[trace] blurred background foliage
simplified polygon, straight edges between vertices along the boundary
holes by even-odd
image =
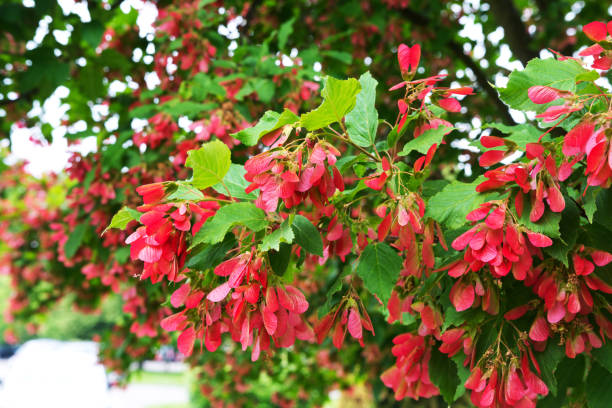
[[[90,340],[103,331],[110,330],[121,317],[121,300],[117,295],[113,295],[102,302],[100,313],[93,314],[75,310],[74,295],[68,295],[46,313],[40,315],[28,322],[37,325],[37,332],[29,332],[25,323],[10,326],[16,330],[16,334],[20,341],[41,337],[68,341],[73,340]],[[5,276],[0,276],[0,310],[7,310],[11,292],[10,279]],[[4,336],[5,330],[9,327],[5,318],[0,316],[0,337]]]

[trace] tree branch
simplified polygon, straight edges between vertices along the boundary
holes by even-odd
[[[500,98],[498,93],[494,87],[489,82],[486,74],[472,58],[464,52],[460,44],[454,41],[450,40],[447,45],[457,58],[463,62],[465,66],[471,70],[474,74],[477,82],[480,86],[486,92],[488,96],[494,103],[502,117],[502,119],[506,124],[513,125],[516,123],[510,114],[508,108]]]
[[[468,55],[464,52],[462,46],[452,39],[448,39],[445,45],[463,64],[473,72],[476,78],[478,85],[487,93],[488,97],[492,100],[500,114],[503,121],[507,124],[512,125],[516,124],[509,113],[508,108],[501,100],[496,90],[489,82],[486,74],[476,62]],[[432,21],[428,16],[419,13],[407,8],[401,10],[403,16],[414,24],[422,27],[426,27],[430,25]]]
[[[496,21],[504,30],[504,39],[510,47],[514,56],[522,62],[524,66],[532,59],[538,56],[536,52],[532,50],[530,46],[531,42],[531,37],[528,32],[514,3],[513,0],[489,0],[491,11],[494,16]]]
[[[20,101],[28,99],[28,101],[33,94],[34,96],[35,90],[33,89],[26,92],[22,93],[15,99],[8,99],[0,100],[0,106],[4,106],[19,102]]]
[[[248,11],[244,17],[245,21],[244,25],[240,26],[238,29],[240,36],[246,35],[249,26],[251,22],[254,17],[256,10],[262,2],[262,0],[253,0],[249,7]]]
[[[540,14],[544,14],[548,8],[549,5],[548,0],[535,0],[535,2],[539,10]]]

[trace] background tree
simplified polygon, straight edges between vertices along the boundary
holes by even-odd
[[[339,78],[358,77],[367,70],[380,84],[375,95],[378,118],[396,118],[399,96],[385,90],[403,80],[394,54],[401,43],[420,44],[422,54],[416,80],[444,71],[454,73],[440,83],[445,87],[473,86],[475,93],[461,101],[462,110],[445,114],[457,129],[445,136],[430,167],[432,182],[418,191],[428,200],[451,180],[474,181],[484,170],[477,165],[480,150],[466,147],[484,131],[529,136],[534,143],[540,132],[534,127],[503,128],[525,119],[521,113],[507,109],[532,110],[511,102],[493,84],[503,85],[512,67],[526,67],[531,58],[548,55],[547,46],[567,55],[592,42],[580,33],[579,26],[608,14],[603,2],[410,2],[400,1],[358,2],[190,1],[149,3],[159,11],[154,31],[144,34],[136,22],[140,13],[119,2],[79,3],[83,14],[68,13],[53,1],[29,3],[14,1],[0,5],[2,75],[1,103],[3,138],[25,127],[40,144],[63,135],[73,144],[95,136],[95,152],[73,155],[65,174],[33,180],[20,166],[4,167],[2,181],[3,269],[11,276],[13,289],[9,312],[15,318],[31,322],[68,294],[82,310],[97,311],[111,292],[121,295],[124,314],[113,328],[102,333],[103,357],[109,368],[124,372],[132,361],[150,358],[158,345],[173,340],[159,322],[181,307],[180,295],[170,298],[182,284],[150,275],[138,280],[143,266],[129,260],[130,251],[124,244],[140,216],[132,210],[143,203],[134,186],[188,179],[193,163],[186,163],[188,153],[217,138],[231,148],[233,185],[216,187],[214,201],[200,201],[202,193],[187,190],[187,183],[166,183],[160,198],[200,202],[194,222],[201,224],[227,203],[217,200],[251,200],[244,190],[241,165],[261,150],[255,144],[270,128],[263,128],[251,144],[252,130],[235,139],[232,135],[255,124],[265,111],[304,113],[317,107],[324,74]],[[234,344],[214,353],[195,353],[190,359],[203,380],[198,390],[207,396],[202,404],[254,401],[311,405],[325,401],[328,388],[366,382],[378,401],[392,400],[394,395],[377,378],[396,360],[389,353],[393,337],[406,331],[415,314],[402,324],[387,325],[387,313],[351,273],[359,251],[346,259],[334,257],[320,267],[312,258],[291,260],[284,282],[298,281],[321,318],[336,306],[340,297],[353,290],[371,316],[375,337],[364,336],[365,348],[347,341],[342,352],[308,343],[296,343],[291,351],[280,349],[272,358],[253,361]],[[584,400],[584,386],[559,374],[583,367],[585,359],[570,359],[555,351],[541,356],[553,377],[543,378],[549,389],[574,387],[569,399]],[[599,209],[607,207],[607,191],[585,202],[577,195],[575,211],[591,221],[585,233],[591,238],[608,234],[609,224]],[[182,263],[193,271],[206,271],[216,266],[237,243],[222,241],[219,246],[196,247]],[[390,169],[343,161],[341,169],[347,185]],[[67,108],[55,130],[46,116],[44,102],[54,93]],[[340,146],[346,158],[367,146]],[[437,267],[455,259],[436,251]],[[566,395],[559,391],[546,400],[554,406]],[[377,135],[384,141],[392,131],[381,125]],[[572,127],[552,130],[553,137],[562,136]],[[436,377],[435,385],[448,395],[449,384],[440,385]],[[437,369],[444,372],[445,362],[437,356]],[[583,180],[574,180],[573,189],[582,186]],[[129,230],[105,229],[108,224]],[[422,124],[416,117],[409,129]],[[480,27],[484,35],[470,37]],[[364,198],[357,192],[347,199]]]

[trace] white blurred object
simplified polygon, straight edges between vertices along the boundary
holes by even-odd
[[[0,408],[109,408],[109,398],[106,374],[103,366],[99,364],[97,355],[98,347],[95,342],[65,342],[54,340],[39,339],[26,342],[10,360],[0,397]]]

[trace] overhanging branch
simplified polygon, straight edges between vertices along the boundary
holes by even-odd
[[[464,52],[460,44],[453,41],[449,41],[448,46],[455,56],[464,63],[465,66],[473,72],[479,85],[487,94],[489,98],[493,101],[502,117],[502,120],[507,124],[516,124],[516,123],[510,114],[508,108],[500,98],[498,93],[495,89],[489,82],[486,74],[472,58]]]
[[[262,2],[262,0],[253,0],[250,5],[248,10],[245,16],[244,17],[245,21],[244,25],[240,26],[238,29],[240,36],[247,34],[248,28],[251,22],[255,15],[256,10],[260,5]]]
[[[530,48],[532,40],[513,1],[514,0],[489,0],[491,11],[494,16],[495,20],[504,30],[504,40],[509,46],[514,56],[522,62],[525,67],[531,59],[538,57],[538,54]]]
[[[507,124],[517,124],[509,113],[508,108],[499,97],[498,93],[488,80],[487,75],[475,61],[468,55],[464,52],[462,46],[450,38],[445,45],[462,63],[474,73],[478,85],[485,91],[487,95],[493,102],[499,112],[503,121]],[[407,8],[402,10],[402,15],[414,24],[423,27],[427,27],[432,23],[430,18]]]

